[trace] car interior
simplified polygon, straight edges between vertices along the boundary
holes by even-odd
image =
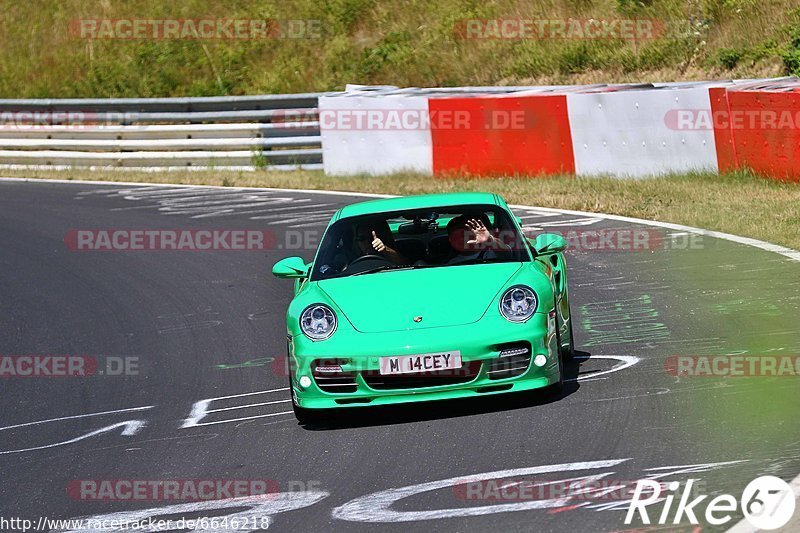
[[[369,235],[373,231],[382,242],[404,258],[403,266],[446,266],[457,252],[451,243],[447,228],[450,221],[461,216],[480,221],[495,236],[502,236],[503,240],[516,242],[515,251],[507,259],[519,260],[519,255],[526,248],[508,214],[497,206],[460,206],[447,208],[416,210],[346,218],[338,221],[329,228],[323,239],[311,279],[323,279],[367,272],[391,261],[371,248],[371,237],[363,250],[357,241],[360,226]]]

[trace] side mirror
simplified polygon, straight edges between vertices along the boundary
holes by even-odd
[[[301,257],[288,257],[277,262],[273,267],[272,272],[275,277],[286,279],[295,279],[307,277],[309,267]]]
[[[545,255],[563,252],[567,247],[567,242],[561,235],[550,233],[544,233],[537,236],[535,240],[531,241],[531,244],[537,255]]]

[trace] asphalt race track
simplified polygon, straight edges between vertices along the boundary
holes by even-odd
[[[100,362],[96,374],[88,377],[4,377],[0,382],[0,506],[4,515],[33,520],[103,516],[239,517],[278,531],[625,531],[642,524],[624,525],[626,506],[618,491],[592,491],[559,499],[551,492],[498,498],[489,489],[497,476],[547,485],[563,479],[584,478],[629,485],[642,478],[684,482],[696,478],[700,493],[740,495],[747,482],[766,473],[790,480],[800,473],[800,390],[797,377],[677,377],[669,371],[672,356],[800,354],[800,264],[782,256],[736,243],[597,218],[555,214],[530,208],[516,210],[530,231],[560,231],[582,236],[648,233],[644,250],[588,242],[567,253],[578,358],[569,367],[570,384],[560,398],[540,394],[345,412],[325,426],[301,427],[290,412],[285,367],[285,309],[291,297],[291,283],[271,277],[272,263],[290,254],[310,260],[323,227],[336,208],[365,198],[289,191],[108,185],[0,182],[0,355],[49,354],[84,356]],[[69,247],[71,229],[244,229],[265,231],[273,240],[267,251],[77,251]],[[281,493],[256,503],[101,500],[80,497],[73,488],[81,480],[269,480]],[[119,376],[118,361],[136,363]],[[483,479],[472,492],[463,483]]]

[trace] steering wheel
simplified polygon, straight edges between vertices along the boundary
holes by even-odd
[[[359,257],[355,259],[350,262],[349,266],[352,266],[364,261],[369,260],[381,260],[386,262],[390,262],[388,259],[380,255],[373,254],[364,255]]]

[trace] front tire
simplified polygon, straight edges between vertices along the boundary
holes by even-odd
[[[573,324],[571,309],[568,303],[569,317],[569,343],[568,348],[564,350],[559,340],[558,347],[559,345],[559,351],[561,356],[564,361],[568,361],[573,359],[575,353],[574,342],[574,337],[572,324]]]
[[[564,358],[561,347],[561,341],[560,336],[559,329],[560,328],[556,327],[556,336],[558,351],[557,349],[558,359],[558,380],[556,384],[551,385],[553,393],[557,395],[563,392],[564,386]]]

